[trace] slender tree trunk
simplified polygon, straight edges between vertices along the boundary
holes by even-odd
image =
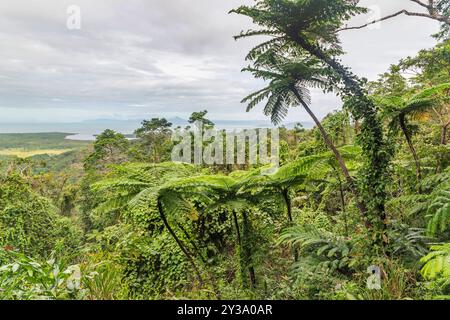
[[[195,242],[184,227],[179,223],[177,223],[178,226],[194,249],[195,253],[199,254],[198,255],[201,259],[203,263],[205,263],[207,262],[205,258],[202,254],[199,248],[196,244]]]
[[[185,255],[192,266],[201,285],[203,284],[203,280],[201,276],[198,268],[196,264],[192,255],[183,243],[178,237],[173,230],[168,222],[163,210],[163,207],[161,202],[158,198],[157,204],[159,213],[162,220],[165,226],[182,251]]]
[[[345,234],[348,238],[349,234],[348,225],[348,219],[345,204],[345,198],[344,194],[343,185],[340,177],[338,175],[339,186],[341,203],[342,211],[344,218],[345,232]]]
[[[450,125],[450,121],[448,122],[442,127],[441,136],[441,143],[442,145],[446,145],[447,143],[447,130]]]
[[[371,179],[368,179],[366,188],[370,191],[364,193],[364,200],[370,203],[370,217],[368,216],[367,209],[362,211],[365,218],[365,224],[370,230],[372,227],[372,221],[382,230],[386,230],[386,219],[385,204],[386,198],[385,183],[389,162],[390,160],[385,151],[385,140],[383,136],[383,129],[377,118],[377,112],[373,102],[369,99],[357,77],[335,59],[327,55],[324,50],[317,46],[310,43],[301,36],[296,29],[288,31],[289,37],[305,50],[325,63],[337,73],[341,76],[345,86],[345,94],[354,97],[359,98],[358,104],[352,107],[352,114],[356,121],[362,118],[364,121],[361,127],[361,136],[363,139],[363,151],[368,163],[366,174]],[[359,205],[361,211],[362,207],[366,208],[365,203],[363,206]],[[380,241],[385,244],[386,240]]]
[[[249,231],[250,227],[247,214],[246,212],[243,212],[244,228],[244,239],[245,239],[243,244],[244,254],[246,262],[246,264],[248,267],[249,274],[251,286],[252,288],[256,288],[256,279],[255,270],[253,264],[252,257],[251,242],[249,238]]]
[[[202,262],[206,265],[208,264],[207,259],[204,257],[199,248],[195,243],[195,242],[184,227],[179,223],[177,223],[178,226],[182,231],[185,235],[189,242],[193,247],[195,251],[196,254],[201,258]],[[217,280],[214,274],[209,270],[208,275],[209,273],[209,280],[213,287],[215,294],[215,296],[217,300],[221,300],[221,295],[220,290],[217,284]]]
[[[342,137],[342,142],[343,146],[347,145],[347,135],[346,137],[347,131],[347,124],[345,123],[343,124],[344,128],[343,126]]]
[[[413,156],[415,162],[416,170],[416,174],[418,182],[419,183],[421,182],[422,178],[421,167],[419,158],[412,142],[406,126],[404,115],[399,116],[399,121],[401,129],[404,135],[410,150]]]
[[[256,288],[256,276],[255,271],[253,265],[251,265],[250,264],[249,269],[250,280],[252,288]]]
[[[444,15],[439,14],[435,4],[429,3],[434,1],[428,1],[428,5],[420,2],[420,0],[410,0],[419,4],[424,7],[428,9],[428,13],[420,12],[409,11],[405,9],[403,9],[394,13],[378,19],[373,20],[363,25],[358,26],[354,27],[345,27],[338,30],[338,32],[348,30],[355,30],[364,28],[370,25],[384,21],[398,16],[403,14],[407,16],[420,17],[431,19],[445,24],[450,25],[450,18]]]
[[[288,219],[291,225],[295,224],[294,223],[292,215],[292,205],[291,200],[289,194],[289,189],[287,188],[283,189],[282,190],[282,195],[287,209],[287,213]],[[298,260],[298,252],[296,248],[294,246],[293,251],[294,261],[297,262]]]
[[[234,209],[233,211],[233,217],[236,230],[237,240],[240,250],[241,269],[249,268],[248,269],[250,281],[252,288],[256,288],[256,280],[254,268],[251,264],[251,253],[246,242],[248,235],[248,223],[247,214],[243,212],[244,222],[244,234],[242,239],[241,235],[237,215]],[[244,276],[243,278],[244,285],[246,282]],[[244,270],[241,270],[243,275]]]
[[[345,178],[349,184],[353,184],[353,179],[350,175],[345,163],[344,159],[336,147],[327,133],[319,120],[312,111],[309,107],[303,100],[300,95],[296,92],[295,94],[301,103],[303,107],[311,117],[315,123],[319,130],[326,144],[331,150],[336,158]]]
[[[323,138],[327,146],[331,149],[347,182],[349,185],[352,192],[355,196],[357,206],[364,221],[366,227],[371,228],[370,222],[367,219],[367,209],[364,204],[360,202],[359,194],[354,183],[353,179],[350,175],[344,160],[342,156],[332,141],[319,120],[297,92],[295,92],[296,97],[301,103],[304,108],[311,117],[320,131]]]
[[[244,286],[246,282],[245,279],[245,275],[244,270],[246,266],[245,265],[243,257],[244,252],[242,240],[241,236],[239,223],[236,211],[234,210],[232,211],[234,224],[235,225],[237,242],[237,246],[239,250],[239,257],[240,265],[241,271],[240,269],[241,279]]]
[[[345,203],[345,199],[343,185],[341,178],[337,169],[332,165],[332,167],[336,174],[339,186],[340,196],[342,212],[344,217],[345,236],[346,234],[347,238],[349,234],[348,227],[348,220]]]
[[[291,200],[289,194],[289,190],[290,189],[286,188],[282,190],[282,195],[286,206],[288,219],[291,224],[293,223],[292,211],[292,207]]]
[[[233,212],[233,218],[235,226],[236,231],[237,241],[239,245],[240,247],[242,243],[241,241],[241,238],[239,225],[237,215],[234,209]]]
[[[357,120],[355,120],[354,129],[354,134],[357,135],[360,133],[360,122]]]

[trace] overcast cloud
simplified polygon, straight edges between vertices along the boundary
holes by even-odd
[[[253,43],[249,40],[234,42],[232,36],[251,26],[248,18],[226,14],[231,9],[251,0],[40,0],[1,0],[0,5],[0,122],[47,121],[75,121],[100,118],[139,119],[155,116],[187,116],[193,111],[208,109],[213,119],[265,118],[259,109],[245,115],[245,107],[239,103],[243,97],[262,84],[239,71],[244,66],[243,57]],[[383,22],[380,29],[367,29],[342,33],[343,47],[348,52],[343,61],[352,67],[355,73],[373,80],[402,57],[415,54],[419,49],[432,47],[436,42],[429,36],[438,30],[438,23],[421,18],[399,17],[394,20]],[[314,92],[312,106],[321,117],[341,106],[340,100],[332,96]],[[364,0],[363,5],[378,5],[383,16],[405,6],[421,10],[407,0]],[[81,8],[81,30],[66,29],[67,7],[74,4]],[[291,111],[287,121],[310,121],[301,109]],[[365,23],[368,17],[359,17],[349,24]]]

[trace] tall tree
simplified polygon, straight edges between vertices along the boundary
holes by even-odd
[[[128,160],[128,151],[130,146],[129,142],[123,134],[107,129],[96,137],[94,144],[94,149],[92,153],[85,159],[85,169],[95,168],[99,170],[104,170],[108,164],[119,164],[124,162]]]
[[[362,147],[365,158],[365,164],[358,180],[361,194],[364,204],[368,210],[366,225],[377,230],[384,230],[386,225],[386,215],[385,211],[387,172],[390,157],[384,137],[381,123],[377,116],[376,107],[363,88],[364,82],[357,77],[346,67],[339,62],[337,56],[342,53],[336,33],[344,21],[355,15],[367,11],[357,6],[356,1],[338,0],[334,1],[322,0],[309,1],[269,0],[258,0],[254,6],[242,6],[232,12],[247,16],[264,29],[244,31],[236,39],[244,37],[257,36],[270,36],[269,40],[255,47],[247,57],[251,59],[257,54],[270,50],[280,51],[287,55],[300,56],[304,55],[319,60],[327,72],[327,78],[332,84],[328,89],[339,87],[338,92],[345,98],[346,106],[351,112],[355,121],[362,121],[360,133],[358,139]],[[375,234],[378,242],[382,240],[380,232]]]
[[[172,213],[180,207],[184,203],[178,194],[167,188],[160,181],[170,181],[176,178],[185,177],[189,176],[193,174],[192,166],[186,164],[176,163],[162,163],[158,164],[127,164],[114,167],[116,175],[109,179],[103,180],[92,185],[92,190],[108,193],[109,196],[96,209],[107,212],[111,212],[126,208],[134,208],[144,203],[148,206],[149,202],[155,204],[160,217],[165,227],[191,265],[200,283],[204,282],[192,252],[178,234],[170,223],[171,219],[166,215],[165,209]],[[148,226],[149,229],[154,226]]]
[[[208,113],[207,109],[202,111],[192,113],[188,121],[191,124],[195,124],[193,123],[199,122],[205,127],[213,127],[214,125],[214,123],[210,120],[206,118],[206,116]]]
[[[165,185],[160,191],[160,201],[168,216],[173,216],[177,214],[181,211],[188,212],[192,212],[192,205],[189,201],[194,195],[201,197],[204,202],[208,204],[207,208],[207,212],[212,212],[216,209],[220,208],[225,210],[231,215],[230,220],[233,221],[236,232],[237,252],[240,264],[242,281],[245,287],[248,279],[252,288],[257,287],[253,256],[254,246],[251,240],[252,236],[252,226],[249,215],[249,209],[257,203],[262,201],[262,197],[253,192],[253,187],[254,178],[260,176],[260,169],[248,172],[242,172],[238,171],[230,176],[217,175],[207,176],[199,176],[176,180]]]
[[[407,72],[413,75],[412,80],[414,84],[426,88],[430,88],[448,83],[450,78],[450,39],[438,44],[438,45],[432,49],[422,50],[415,56],[404,59],[400,62],[399,67],[403,72]],[[432,111],[439,121],[441,128],[441,144],[446,145],[448,140],[447,135],[448,128],[450,127],[450,89],[441,91],[439,102],[433,107]]]
[[[145,149],[147,154],[150,156],[150,161],[158,163],[164,160],[169,160],[167,159],[163,159],[164,155],[169,153],[167,149],[166,153],[163,147],[168,145],[170,140],[171,128],[172,124],[164,118],[153,118],[150,120],[144,120],[141,127],[135,131],[136,136],[140,139],[140,145]]]
[[[412,140],[412,133],[408,125],[409,119],[418,119],[423,118],[423,116],[432,112],[433,108],[440,103],[440,94],[450,89],[450,84],[445,84],[429,88],[409,97],[396,96],[392,96],[380,99],[380,103],[383,107],[383,112],[385,117],[390,119],[389,124],[389,129],[393,132],[401,131],[404,136],[413,157],[415,163],[417,180],[419,184],[422,179],[422,173],[420,160]]]
[[[346,180],[357,198],[358,207],[364,219],[367,210],[360,200],[359,195],[353,180],[339,151],[317,117],[313,112],[309,106],[310,100],[310,93],[307,86],[312,86],[325,88],[329,85],[320,64],[318,59],[296,58],[289,59],[271,50],[255,55],[254,66],[243,69],[252,73],[255,77],[270,81],[268,86],[244,98],[242,101],[248,103],[247,111],[249,111],[264,99],[268,99],[264,109],[265,114],[271,117],[272,123],[279,124],[287,114],[290,107],[301,105],[311,117],[319,130],[325,143],[333,153]]]

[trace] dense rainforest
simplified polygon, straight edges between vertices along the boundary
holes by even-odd
[[[249,66],[243,70],[264,81],[265,87],[243,99],[249,111],[260,103],[280,132],[280,168],[269,174],[263,173],[267,165],[250,163],[205,165],[171,162],[171,153],[176,143],[171,138],[176,128],[164,117],[144,120],[132,139],[112,130],[105,130],[90,144],[70,142],[78,147],[62,154],[23,158],[2,157],[0,183],[0,299],[337,299],[450,299],[450,80],[449,1],[430,1],[430,17],[443,23],[435,46],[403,59],[373,81],[357,77],[338,59],[343,53],[337,34],[348,19],[365,11],[352,1],[317,1],[258,0],[254,6],[236,8],[232,13],[250,17],[259,28],[241,33],[236,39],[261,36],[262,42],[254,47],[246,57]],[[344,102],[343,108],[329,114],[320,121],[311,108],[310,91],[313,87],[338,94]],[[284,127],[281,122],[292,107],[304,108],[315,123],[314,129]],[[206,110],[193,113],[188,122],[214,127]]]

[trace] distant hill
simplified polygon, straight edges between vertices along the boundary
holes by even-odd
[[[0,133],[40,133],[63,132],[67,132],[75,134],[80,134],[84,136],[91,136],[100,133],[106,129],[111,129],[126,134],[130,134],[141,125],[142,120],[121,120],[99,119],[97,120],[90,120],[81,122],[65,123],[0,123]],[[227,129],[242,128],[274,127],[269,121],[261,120],[228,120],[212,120],[218,128]],[[184,127],[189,125],[188,121],[179,117],[167,118],[175,127],[179,126]],[[309,122],[302,122],[303,126],[308,129],[312,128],[313,124]],[[284,124],[287,128],[293,128],[295,124],[294,122]]]

